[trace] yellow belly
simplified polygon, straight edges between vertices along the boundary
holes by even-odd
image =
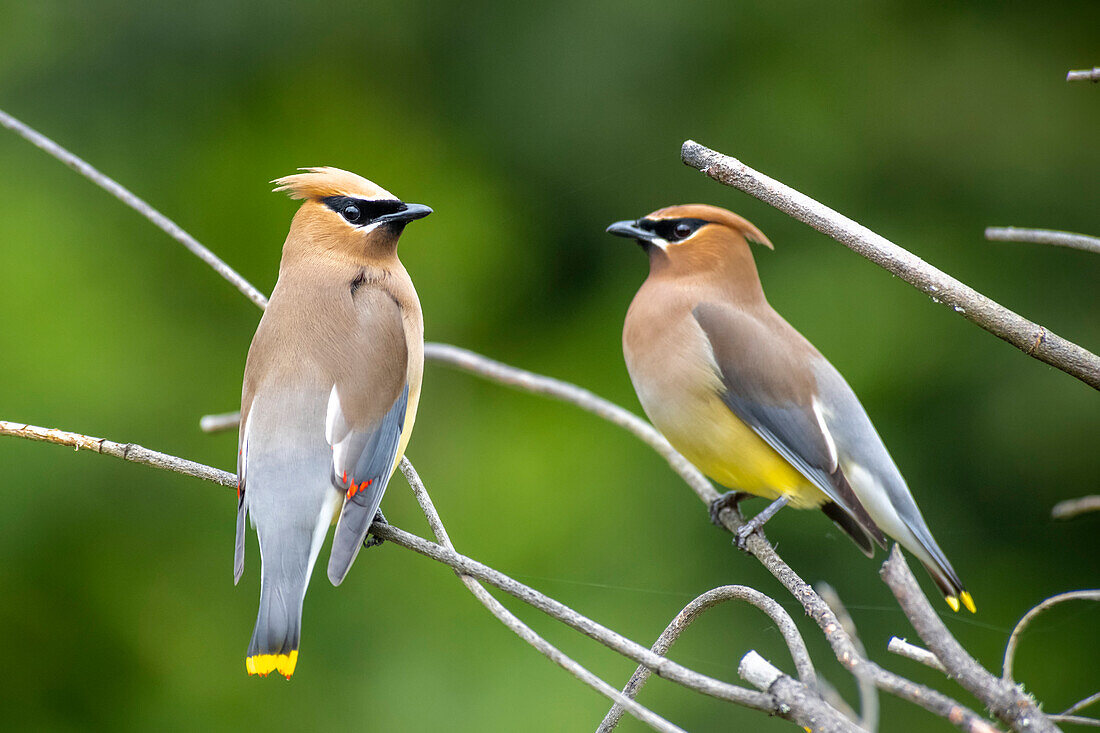
[[[706,475],[726,488],[746,492],[770,499],[785,495],[790,497],[792,506],[800,508],[817,508],[828,498],[744,423],[716,396],[706,396],[679,404],[676,415],[652,416],[656,425],[675,448]]]

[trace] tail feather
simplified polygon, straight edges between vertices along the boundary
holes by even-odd
[[[262,586],[258,616],[246,657],[246,668],[249,674],[265,676],[275,670],[289,678],[293,674],[297,659],[305,588],[304,582],[294,588],[277,586],[266,582]]]

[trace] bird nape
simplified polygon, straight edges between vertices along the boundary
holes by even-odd
[[[388,481],[405,450],[415,420],[423,369],[423,323],[419,301],[409,276],[397,256],[397,243],[407,223],[432,213],[429,207],[404,202],[363,177],[335,168],[313,168],[276,180],[277,190],[304,201],[293,218],[283,249],[278,280],[251,344],[244,371],[238,461],[238,507],[234,569],[235,583],[243,574],[246,515],[256,530],[261,557],[260,608],[245,660],[248,674],[265,676],[274,671],[290,678],[297,663],[303,602],[310,576],[330,526],[336,524],[327,575],[335,586],[344,580],[377,514]]]
[[[797,508],[820,508],[869,555],[890,536],[920,560],[953,610],[963,606],[976,613],[975,603],[930,532],[902,476],[849,384],[813,345],[771,308],[765,297],[748,242],[772,247],[770,241],[747,220],[722,208],[698,204],[666,207],[637,220],[614,222],[606,231],[638,242],[649,256],[649,274],[630,305],[623,330],[623,349],[628,372],[646,415],[671,444],[700,470],[722,486],[790,504]]]

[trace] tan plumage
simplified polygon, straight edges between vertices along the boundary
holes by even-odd
[[[748,243],[771,244],[755,226],[727,210],[703,204],[663,208],[639,220],[614,223],[607,231],[637,240],[649,254],[650,273],[628,309],[623,336],[625,362],[641,403],[652,422],[683,455],[714,480],[728,488],[774,499],[785,497],[795,508],[821,508],[869,555],[891,535],[920,559],[955,610],[961,601],[973,612],[973,602],[932,536],[903,479],[850,387],[818,351],[767,304]]]
[[[237,580],[243,572],[245,515],[250,515],[259,537],[262,567],[260,611],[245,665],[251,675],[277,670],[289,677],[296,665],[302,601],[312,569],[332,521],[338,517],[327,573],[335,585],[343,581],[377,512],[385,487],[408,443],[416,413],[423,369],[423,325],[420,305],[413,284],[397,256],[397,242],[407,222],[431,213],[427,207],[403,202],[365,178],[334,168],[314,168],[277,180],[277,190],[304,201],[294,217],[283,250],[279,278],[250,347],[243,382],[239,464],[240,497],[234,572]]]

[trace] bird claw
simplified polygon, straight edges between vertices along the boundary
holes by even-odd
[[[385,540],[376,536],[368,531],[368,534],[364,540],[362,548],[367,549],[383,544]],[[388,525],[388,522],[380,509],[377,512],[371,526],[375,524]]]
[[[759,529],[759,526],[750,521],[737,528],[733,533],[734,535],[733,543],[740,551],[748,552],[748,540],[751,534]]]
[[[727,508],[740,515],[739,503],[751,495],[744,492],[736,491],[728,491],[720,496],[710,503],[709,508],[710,521],[717,526],[725,528],[720,516],[721,512]]]

